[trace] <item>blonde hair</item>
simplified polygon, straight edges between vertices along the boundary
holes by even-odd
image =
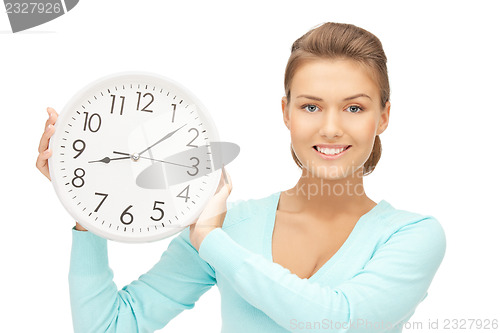
[[[307,61],[317,58],[340,59],[351,59],[361,64],[370,73],[380,89],[380,105],[384,108],[390,97],[390,90],[387,67],[387,59],[380,40],[374,35],[366,30],[351,24],[335,23],[329,22],[321,25],[309,31],[294,42],[291,49],[291,53],[285,71],[284,84],[287,103],[290,99],[290,86],[294,75],[300,65]],[[376,135],[373,149],[368,159],[363,166],[363,176],[368,175],[373,171],[381,156],[382,148],[379,135]],[[298,166],[302,169],[302,165],[295,153],[291,144],[290,147],[293,159]]]

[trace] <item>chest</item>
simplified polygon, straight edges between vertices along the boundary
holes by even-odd
[[[321,226],[312,227],[305,222],[302,217],[277,212],[275,224],[272,239],[272,253],[273,261],[290,270],[290,272],[301,278],[309,278],[317,272],[341,247],[348,238],[356,223],[357,219],[339,221]]]

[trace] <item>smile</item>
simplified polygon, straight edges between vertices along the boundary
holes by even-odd
[[[313,148],[315,152],[325,159],[335,159],[340,157],[344,155],[351,147],[351,146],[344,148],[335,149],[335,148],[331,149],[327,148],[323,148],[315,146]]]

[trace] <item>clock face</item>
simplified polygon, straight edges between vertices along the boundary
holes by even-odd
[[[51,180],[59,198],[68,212],[88,230],[108,239],[127,242],[143,242],[161,239],[177,233],[193,222],[201,213],[208,200],[213,196],[219,182],[221,170],[215,167],[210,143],[218,141],[218,133],[206,110],[191,92],[172,80],[150,73],[127,72],[108,76],[90,84],[75,95],[61,112],[55,125],[56,130],[49,143],[53,152],[49,162]]]

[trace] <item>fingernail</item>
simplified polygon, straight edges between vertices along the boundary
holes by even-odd
[[[46,132],[50,131],[53,126],[52,124],[49,124],[46,129]]]

